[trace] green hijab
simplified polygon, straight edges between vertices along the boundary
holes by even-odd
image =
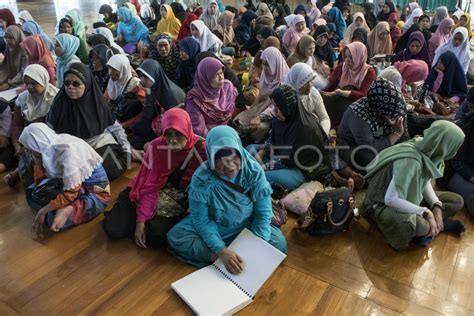
[[[393,162],[393,176],[397,191],[401,198],[405,199],[415,204],[419,205],[423,198],[423,192],[427,181],[442,177],[444,169],[444,161],[453,158],[463,143],[465,136],[462,130],[456,125],[448,121],[438,120],[433,123],[430,127],[424,131],[423,137],[417,137],[407,142],[392,146],[380,152],[376,158],[368,165],[366,178],[370,183],[370,178],[377,176],[380,170]]]
[[[250,197],[253,202],[263,197],[271,194],[272,190],[270,185],[266,179],[265,174],[261,166],[249,152],[243,148],[239,137],[235,130],[227,126],[218,126],[211,129],[206,138],[206,152],[208,160],[199,167],[194,174],[190,185],[188,189],[189,197],[202,202],[214,201],[218,200],[219,204],[224,205],[232,204],[226,193],[229,189],[228,185],[224,183],[222,179],[226,180],[239,185],[244,188],[245,192],[250,192]],[[215,156],[217,152],[224,148],[231,149],[235,149],[239,154],[241,158],[241,168],[237,176],[231,179],[218,175],[215,169]]]

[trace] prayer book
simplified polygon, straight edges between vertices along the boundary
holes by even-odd
[[[18,92],[18,87],[11,89],[0,92],[0,112],[3,113],[3,112],[10,103],[15,100],[19,93]]]
[[[183,278],[171,284],[172,289],[180,296],[197,315],[231,315],[241,310],[252,302],[257,292],[284,259],[286,255],[262,239],[253,234],[250,230],[244,229],[231,244],[228,248],[238,254],[244,261],[243,271],[237,275],[229,273],[219,258],[211,265],[194,272]]]

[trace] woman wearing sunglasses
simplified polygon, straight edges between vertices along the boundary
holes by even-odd
[[[131,152],[130,144],[122,127],[115,119],[113,114],[108,104],[97,83],[93,78],[91,71],[86,65],[79,63],[73,63],[64,74],[64,84],[54,101],[47,119],[50,124],[57,133],[66,133],[80,138],[84,140],[95,149],[98,154],[104,159],[103,166],[110,181],[120,176],[125,171],[127,166],[128,156]]]

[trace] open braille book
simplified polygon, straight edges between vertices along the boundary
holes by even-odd
[[[242,257],[244,264],[243,272],[237,275],[229,273],[220,259],[216,260],[213,264],[196,271],[181,279],[171,284],[172,288],[192,309],[197,315],[230,315],[239,311],[251,303],[257,292],[284,259],[286,255],[262,239],[256,236],[249,229],[244,229],[231,244],[228,248],[235,252]]]

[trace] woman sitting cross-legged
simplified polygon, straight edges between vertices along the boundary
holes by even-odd
[[[350,147],[348,150],[341,150],[340,154],[343,160],[352,167],[360,171],[364,171],[365,167],[371,162],[378,152],[397,143],[408,140],[408,135],[406,125],[406,105],[403,97],[398,87],[388,80],[380,78],[371,85],[367,96],[352,104],[345,112],[337,132],[337,145]]]
[[[131,141],[134,148],[138,150],[142,150],[146,143],[161,135],[159,124],[160,116],[167,110],[171,108],[176,107],[184,103],[185,95],[184,91],[181,89],[167,77],[164,70],[156,60],[147,59],[137,69],[137,73],[140,77],[141,85],[146,92],[143,110],[143,117],[132,127],[133,137]]]
[[[235,102],[237,95],[237,90],[230,81],[224,79],[224,65],[218,59],[210,57],[206,57],[199,63],[195,77],[193,88],[187,93],[185,105],[186,111],[190,114],[194,132],[198,135],[205,137],[211,128],[220,125],[226,125],[233,115],[235,108]]]
[[[47,121],[57,133],[66,133],[83,139],[97,151],[104,159],[103,166],[107,173],[109,180],[114,180],[124,173],[127,167],[128,159],[132,151],[126,135],[120,123],[116,121],[113,113],[92,74],[88,66],[80,63],[73,63],[64,74],[64,85],[60,90],[54,100],[47,118]]]
[[[27,89],[16,98],[11,131],[12,137],[11,139],[15,154],[19,159],[19,164],[17,169],[5,175],[4,181],[8,186],[13,186],[21,179],[26,189],[33,181],[33,161],[31,153],[23,150],[19,142],[19,138],[24,128],[28,125],[35,122],[44,122],[58,90],[55,86],[51,84],[48,72],[44,67],[38,64],[32,64],[27,67],[23,74],[23,80]]]
[[[412,241],[419,245],[426,245],[442,231],[448,231],[460,233],[465,230],[463,222],[447,219],[463,207],[463,198],[456,193],[446,192],[435,193],[431,183],[433,179],[441,178],[443,174],[444,161],[453,158],[463,143],[465,137],[463,131],[453,123],[447,121],[439,120],[433,123],[430,128],[426,129],[423,137],[417,137],[407,142],[393,146],[381,152],[378,156],[368,167],[367,179],[369,184],[364,203],[364,211],[374,220],[384,236],[387,243],[397,250],[407,248]]]
[[[353,42],[346,46],[343,51],[344,62],[338,64],[329,77],[329,83],[322,94],[323,99],[332,124],[334,126],[339,124],[345,111],[349,105],[361,98],[366,96],[370,85],[376,78],[376,71],[367,63],[367,48],[360,42]]]
[[[103,211],[107,205],[110,198],[110,187],[108,178],[102,164],[102,158],[84,141],[76,137],[65,134],[57,134],[44,123],[32,123],[24,129],[19,139],[22,145],[33,153],[35,164],[35,183],[26,190],[28,204],[37,212],[31,229],[39,236],[43,233],[44,223],[54,232],[58,232],[68,227],[75,226],[92,219]]]
[[[264,145],[254,145],[248,148],[252,151],[257,148],[257,159],[264,162],[265,175],[270,184],[278,184],[290,190],[295,189],[306,181],[320,179],[331,172],[329,155],[325,148],[328,143],[328,139],[316,116],[305,108],[295,90],[287,85],[281,85],[273,91],[270,97],[272,101],[276,119],[272,119],[270,136]]]
[[[132,68],[129,60],[124,54],[118,54],[111,57],[107,63],[107,66],[110,76],[105,93],[105,98],[111,103],[114,114],[124,129],[131,130],[136,122],[137,122],[143,117],[143,105],[145,97],[145,91],[140,85],[140,79],[132,74]]]
[[[135,241],[137,245],[144,248],[148,247],[157,247],[166,243],[166,234],[170,228],[178,222],[187,208],[187,195],[185,190],[191,180],[192,175],[202,160],[206,160],[205,145],[204,141],[193,133],[189,115],[183,109],[170,109],[162,117],[163,136],[158,137],[149,144],[143,163],[138,174],[127,189],[121,192],[116,203],[110,212],[106,212],[102,225],[105,232],[112,239],[126,238],[135,236]]]
[[[174,226],[168,233],[167,238],[170,251],[180,260],[198,267],[202,267],[209,264],[220,257],[230,273],[239,273],[242,269],[242,264],[237,254],[227,248],[232,241],[244,228],[248,228],[255,234],[285,253],[287,249],[286,241],[280,230],[271,224],[272,212],[271,196],[272,190],[259,163],[243,148],[237,132],[228,126],[219,126],[212,129],[208,134],[206,140],[206,150],[208,161],[197,169],[188,188],[190,215]]]

